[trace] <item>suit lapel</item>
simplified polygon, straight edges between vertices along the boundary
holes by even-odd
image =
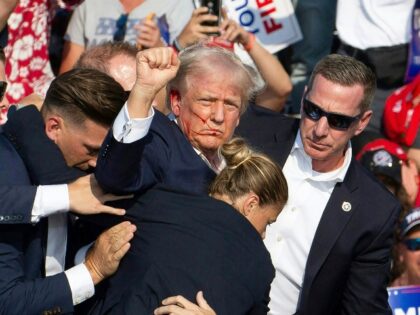
[[[315,234],[306,265],[302,291],[300,301],[306,301],[313,281],[332,249],[334,245],[355,211],[357,211],[357,207],[360,200],[358,192],[358,187],[356,179],[357,175],[357,171],[354,166],[354,160],[350,165],[345,178],[343,182],[336,185],[326,206]]]
[[[299,120],[294,120],[287,123],[293,123],[292,128],[286,128],[291,132],[286,132],[283,130],[275,133],[274,138],[273,147],[268,147],[263,151],[267,154],[272,158],[274,158],[279,165],[283,168],[286,161],[289,155],[296,138],[297,133],[299,126]],[[271,140],[266,143],[271,144]]]

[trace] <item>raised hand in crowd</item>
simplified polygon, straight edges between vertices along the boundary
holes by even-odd
[[[116,215],[125,215],[125,209],[116,208],[109,206],[107,206],[103,203],[128,198],[133,196],[118,196],[104,192],[98,184],[93,174],[87,175],[80,178],[68,185],[70,208],[71,211],[77,214],[83,215],[105,213]]]
[[[196,296],[197,304],[191,302],[182,296],[177,296],[169,297],[162,301],[163,306],[157,308],[154,312],[155,315],[171,314],[172,315],[216,315],[215,311],[209,306],[207,302],[204,298],[202,291],[199,291]]]
[[[141,22],[134,27],[138,33],[136,40],[136,45],[138,49],[148,48],[161,47],[166,46],[161,39],[161,35],[160,30],[155,19],[150,18],[146,18]]]
[[[283,109],[287,99],[292,90],[292,85],[289,76],[278,59],[257,42],[255,35],[247,31],[233,20],[228,18],[225,10],[222,10],[223,20],[222,24],[220,26],[221,39],[240,44],[247,52],[255,64],[266,85],[265,89],[256,98],[255,103],[261,106],[274,111],[280,111]]]
[[[85,264],[90,274],[95,285],[116,272],[121,260],[130,248],[130,244],[129,241],[134,237],[134,233],[136,230],[136,226],[127,221],[126,221],[114,226],[101,234],[97,239],[94,244],[89,250],[86,257]]]
[[[127,102],[127,107],[131,118],[140,118],[147,117],[153,101],[156,95],[177,73],[180,63],[176,53],[171,47],[161,47],[140,51],[136,57],[136,81]]]
[[[206,23],[216,22],[218,19],[216,15],[208,14],[209,9],[206,7],[199,7],[193,11],[192,15],[189,21],[179,36],[178,35],[177,41],[180,47],[178,48],[185,48],[198,42],[201,40],[207,39],[210,34],[215,34],[219,32],[219,26],[213,26],[203,25]]]

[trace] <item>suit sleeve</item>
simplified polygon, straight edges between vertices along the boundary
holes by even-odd
[[[268,313],[269,309],[268,305],[270,300],[269,297],[270,287],[268,287],[265,295],[264,299],[254,306],[247,314],[248,315],[265,315]]]
[[[0,224],[31,223],[31,214],[35,198],[36,191],[36,187],[28,185],[22,186],[16,186],[0,185]]]
[[[104,190],[116,194],[127,194],[141,192],[160,182],[165,175],[165,168],[169,167],[169,162],[167,146],[164,139],[155,134],[150,132],[143,138],[131,143],[124,143],[118,142],[110,131],[105,140],[100,151],[95,172],[96,179]],[[147,150],[147,157],[143,153]]]
[[[29,225],[9,226],[2,225],[0,236],[0,255],[2,258],[0,261],[0,314],[15,315],[19,315],[24,314],[29,315],[42,314],[47,311],[57,311],[57,313],[67,313],[73,311],[72,295],[70,289],[67,279],[64,273],[45,278],[29,279],[25,278],[23,247],[26,247],[25,237],[28,237],[28,229],[33,228]],[[37,260],[35,259],[30,263],[37,264]],[[26,266],[27,269],[33,266]]]
[[[45,126],[41,114],[35,106],[27,106],[21,109],[17,110],[12,106],[7,122],[3,127],[3,132],[18,152],[25,164],[32,182],[34,185],[47,184],[59,184],[68,183],[86,174],[78,169],[68,167],[61,152],[54,142],[49,139],[45,133]]]
[[[393,315],[388,303],[388,294],[386,288],[389,280],[391,248],[393,241],[393,233],[400,210],[400,205],[394,207],[378,235],[372,242],[368,248],[355,258],[351,264],[347,284],[343,293],[342,309],[341,314],[359,314],[382,315]]]

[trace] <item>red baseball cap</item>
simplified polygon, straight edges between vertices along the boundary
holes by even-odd
[[[414,106],[413,101],[420,96],[420,74],[415,77],[413,81],[392,93],[386,100],[383,117],[384,130],[387,137],[393,141],[407,146],[411,146],[416,138],[420,123],[420,106]]]
[[[356,156],[356,159],[360,161],[363,166],[364,166],[375,174],[385,175],[397,181],[401,185],[402,182],[401,177],[401,164],[407,160],[407,156],[402,147],[395,143],[386,139],[377,139],[366,144]]]

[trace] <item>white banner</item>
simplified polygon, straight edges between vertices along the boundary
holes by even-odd
[[[302,39],[300,28],[295,15],[293,6],[290,0],[223,0],[224,7],[227,9],[229,17],[237,22],[248,31],[254,33],[261,44],[270,52],[274,53]]]

